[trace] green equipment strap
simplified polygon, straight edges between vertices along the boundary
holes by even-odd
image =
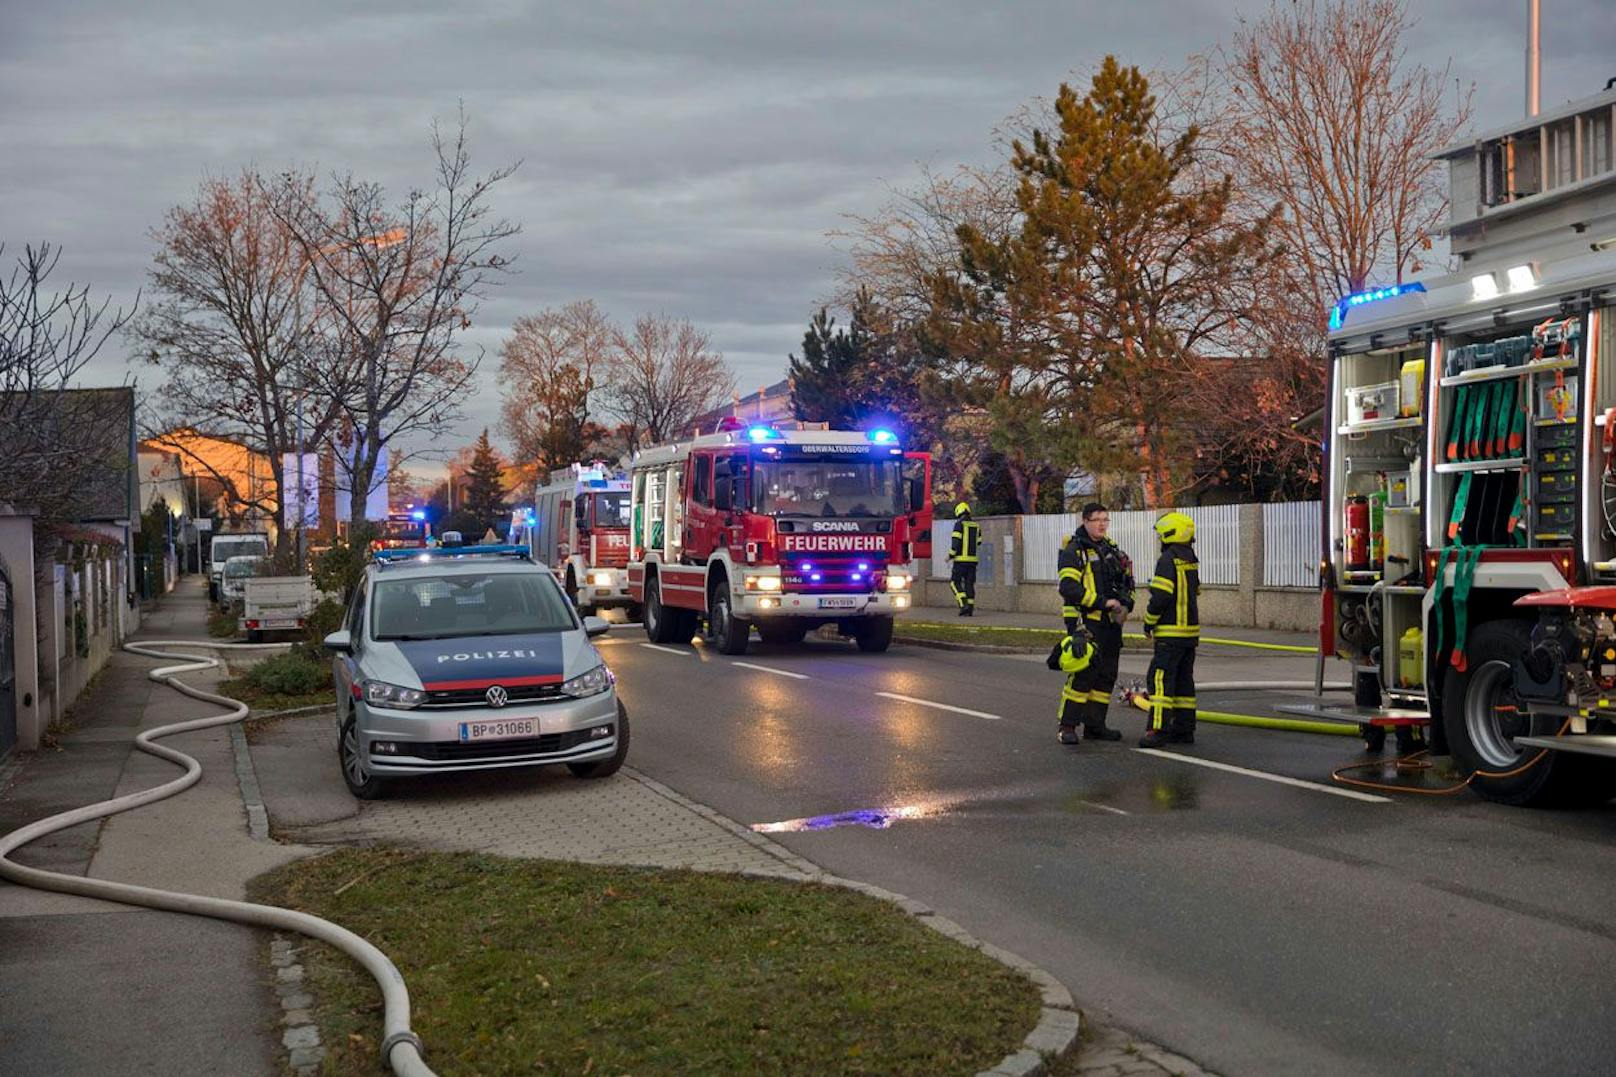
[[[1513,456],[1523,456],[1529,394],[1527,379],[1523,376],[1517,383],[1516,405],[1511,429],[1508,440],[1508,453]]]
[[[1472,410],[1467,446],[1467,459],[1475,460],[1483,458],[1483,439],[1487,426],[1487,418],[1490,413],[1495,396],[1496,383],[1476,387],[1477,401]]]
[[[1446,459],[1450,462],[1456,462],[1459,457],[1459,446],[1463,436],[1466,408],[1470,395],[1468,386],[1459,386],[1456,390],[1454,400],[1454,409],[1450,418],[1446,450]]]
[[[1499,406],[1495,415],[1488,455],[1495,458],[1502,458],[1506,452],[1512,415],[1515,405],[1515,382],[1512,378],[1498,382],[1499,396]]]
[[[1452,542],[1457,543],[1466,511],[1475,473],[1466,472],[1461,477],[1456,490],[1448,527],[1448,539]]]
[[[1451,663],[1458,672],[1466,672],[1468,665],[1464,649],[1468,626],[1468,601],[1476,570],[1484,547],[1479,544],[1463,552],[1455,565],[1455,579],[1453,599],[1455,624],[1455,640]]]
[[[1525,502],[1524,491],[1518,487],[1518,492],[1510,511],[1508,523],[1508,529],[1514,545],[1518,547],[1527,545],[1527,536],[1525,516]],[[1522,484],[1527,481],[1523,479]]]
[[[1463,547],[1449,546],[1443,548],[1437,562],[1435,580],[1432,593],[1432,600],[1435,617],[1435,639],[1433,648],[1430,653],[1434,662],[1440,662],[1444,638],[1445,618],[1442,607],[1442,599],[1446,584],[1446,568],[1452,555],[1456,552],[1461,551]]]

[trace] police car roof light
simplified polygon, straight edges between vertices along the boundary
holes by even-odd
[[[484,556],[530,558],[530,552],[526,546],[506,544],[490,544],[455,547],[414,547],[378,550],[373,553],[373,560],[380,563],[405,562],[424,560],[443,560],[474,556]]]

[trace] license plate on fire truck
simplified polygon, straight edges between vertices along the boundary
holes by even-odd
[[[835,597],[819,597],[818,602],[818,609],[854,609],[858,604],[858,599],[851,596],[837,596]]]

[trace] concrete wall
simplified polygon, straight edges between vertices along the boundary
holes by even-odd
[[[1261,588],[1263,558],[1261,505],[1244,505],[1240,507],[1241,553],[1238,586],[1202,585],[1199,606],[1203,623],[1209,625],[1315,632],[1320,620],[1320,595],[1314,588]],[[979,519],[983,531],[977,587],[978,609],[1050,616],[1052,621],[1059,619],[1061,604],[1056,584],[1047,582],[1022,583],[1020,516],[999,516]],[[923,606],[955,608],[947,579],[925,579],[917,590],[917,603]],[[1146,597],[1143,588],[1153,566],[1135,564],[1137,594],[1135,623],[1142,617]],[[936,550],[939,562],[947,550]]]

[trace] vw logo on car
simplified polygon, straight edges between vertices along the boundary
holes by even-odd
[[[507,690],[502,686],[497,684],[488,688],[485,694],[486,701],[491,708],[503,708],[507,703],[509,698]]]

